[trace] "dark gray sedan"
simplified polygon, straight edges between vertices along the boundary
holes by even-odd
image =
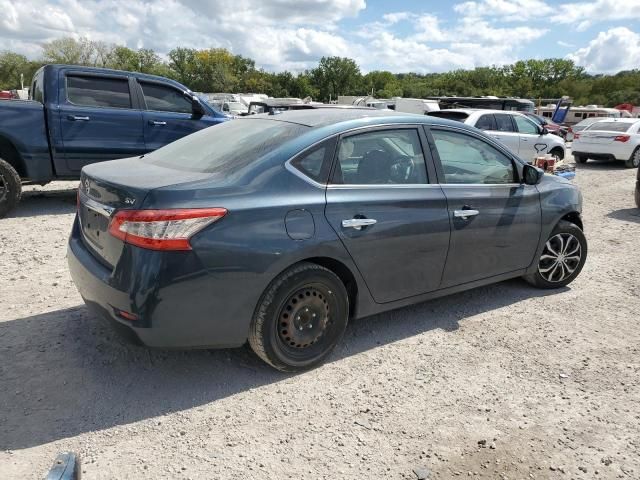
[[[536,288],[555,288],[567,285],[580,273],[588,251],[581,218],[581,194],[573,184],[528,165],[479,130],[439,118],[360,109],[330,109],[324,108],[242,118],[196,133],[143,157],[96,164],[84,168],[79,191],[79,208],[69,243],[68,259],[73,279],[88,306],[130,337],[152,347],[204,348],[241,346],[248,340],[257,355],[279,370],[296,371],[320,364],[340,340],[350,318],[362,317],[514,277],[523,277]]]

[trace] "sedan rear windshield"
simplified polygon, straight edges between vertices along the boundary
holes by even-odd
[[[601,131],[622,132],[626,132],[634,124],[623,122],[606,122],[604,121],[595,123],[585,129],[585,131]]]
[[[176,141],[145,156],[144,161],[180,170],[203,173],[231,174],[238,171],[267,154],[273,151],[288,141],[306,132],[310,127],[293,123],[263,119],[235,119],[205,129]]]

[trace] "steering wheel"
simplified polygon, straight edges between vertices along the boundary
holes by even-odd
[[[414,160],[411,156],[405,155],[400,155],[395,158],[390,170],[390,178],[392,182],[401,184],[404,183],[410,183],[409,180],[412,179],[416,168]]]

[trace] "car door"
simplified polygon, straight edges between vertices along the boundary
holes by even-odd
[[[541,232],[541,211],[539,193],[535,186],[525,185],[519,182],[519,174],[516,162],[512,157],[480,136],[467,131],[435,126],[430,129],[432,149],[441,186],[447,199],[451,226],[451,240],[441,288],[453,286],[524,269],[533,261]]]
[[[513,119],[519,134],[520,144],[519,156],[526,161],[531,161],[539,154],[549,153],[549,147],[544,135],[541,134],[541,128],[532,121],[521,115],[513,115]]]
[[[395,127],[366,129],[342,135],[339,141],[332,176],[326,191],[326,218],[337,234],[362,275],[376,303],[384,303],[432,291],[439,287],[449,244],[449,225],[446,200],[442,189],[435,183],[435,171],[432,164],[426,164],[422,145],[426,145],[424,132],[416,126],[393,126]]]
[[[510,115],[506,113],[492,113],[494,129],[491,130],[482,128],[489,135],[503,144],[512,152],[517,155],[519,153],[520,145],[520,138]],[[486,114],[485,114],[478,118],[483,118]]]
[[[212,125],[211,121],[206,121],[202,116],[194,115],[191,100],[178,88],[162,83],[143,80],[138,80],[143,96],[146,109],[143,114],[144,126],[144,137],[147,151],[155,150],[165,145],[192,133]]]
[[[59,79],[61,83],[58,114],[65,159],[69,171],[76,175],[84,165],[96,162],[139,155],[143,153],[145,149],[142,120],[142,114],[131,91],[130,78],[125,74],[91,74],[83,72],[61,71]]]

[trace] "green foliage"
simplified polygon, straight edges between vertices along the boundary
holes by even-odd
[[[568,95],[574,99],[574,104],[597,104],[611,106],[626,102],[640,105],[640,70],[625,71],[614,75],[590,75],[570,60],[562,59],[524,60],[502,67],[495,66],[422,75],[414,73],[396,74],[386,71],[373,71],[363,75],[354,60],[341,57],[321,57],[317,68],[297,74],[286,71],[275,73],[257,69],[253,60],[220,48],[198,49],[178,47],[170,51],[165,61],[151,49],[135,49],[82,38],[76,39],[68,37],[54,40],[43,45],[42,60],[30,61],[22,55],[6,51],[0,53],[0,89],[19,88],[21,72],[27,85],[35,70],[45,63],[60,63],[96,66],[161,75],[173,78],[196,91],[264,93],[277,97],[311,97],[315,100],[327,101],[341,95],[373,95],[379,98],[398,96],[417,98],[446,95],[455,96],[479,96],[484,95],[513,96],[535,99],[550,99]]]

